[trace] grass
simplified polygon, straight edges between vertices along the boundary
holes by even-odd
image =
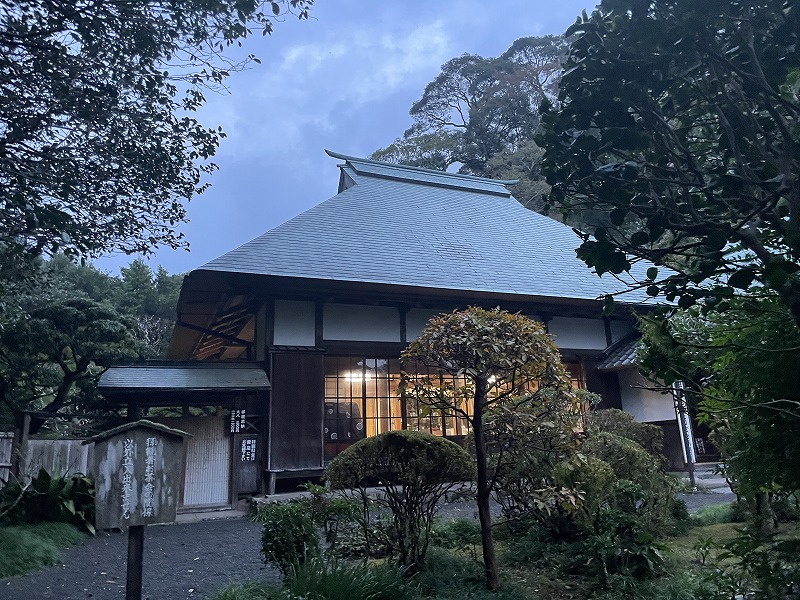
[[[62,523],[46,522],[29,525],[7,526],[0,527],[0,579],[23,574],[57,563],[62,549],[79,544],[86,538],[74,525]]]
[[[706,506],[699,509],[691,516],[691,520],[694,525],[702,526],[726,523],[730,523],[735,521],[735,513],[733,503],[728,503]]]
[[[277,600],[282,597],[282,593],[280,589],[273,585],[255,581],[247,581],[229,585],[212,597],[212,600]]]

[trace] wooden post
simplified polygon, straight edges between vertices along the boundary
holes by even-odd
[[[24,480],[26,468],[27,447],[29,435],[31,419],[30,415],[26,413],[23,416],[23,424],[21,430],[15,430],[15,438],[12,444],[12,457],[11,461],[12,465],[10,472],[16,476],[20,481]],[[18,438],[17,436],[17,431],[19,432]]]
[[[128,546],[127,569],[126,594],[126,600],[141,600],[142,596],[143,551],[144,535],[144,525],[136,525],[128,527]]]

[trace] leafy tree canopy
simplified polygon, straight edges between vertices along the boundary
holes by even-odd
[[[795,0],[732,1],[728,0],[647,2],[640,0],[604,0],[590,17],[585,15],[566,33],[574,38],[560,83],[558,104],[544,113],[545,132],[536,139],[545,150],[544,172],[553,189],[550,201],[568,217],[589,208],[604,216],[587,226],[578,255],[599,273],[629,271],[632,262],[643,259],[670,269],[651,268],[644,284],[652,296],[662,294],[686,307],[704,298],[704,306],[725,309],[732,294],[756,284],[776,291],[800,322],[800,154],[797,147],[800,140],[800,8]]]
[[[575,402],[559,351],[541,323],[497,309],[493,310],[472,307],[465,310],[437,316],[430,320],[419,337],[409,344],[402,354],[404,360],[416,361],[454,376],[464,376],[467,381],[466,389],[452,391],[441,388],[438,382],[429,377],[410,380],[406,392],[409,397],[451,413],[457,413],[470,420],[477,472],[477,505],[481,525],[483,555],[487,585],[492,590],[499,590],[498,566],[496,560],[489,507],[489,497],[495,482],[490,471],[486,424],[491,419],[486,410],[492,407],[542,403],[538,390],[548,389],[548,402],[560,405]],[[468,400],[466,411],[461,401],[465,396]]]
[[[204,102],[204,90],[221,88],[227,75],[255,58],[251,56],[240,64],[224,55],[225,48],[258,30],[270,34],[274,18],[290,11],[304,19],[313,0],[153,0],[129,1],[1,0],[0,5],[0,249],[6,262],[24,254],[53,254],[58,251],[72,255],[93,256],[111,249],[147,253],[159,245],[178,247],[187,245],[173,227],[186,218],[183,202],[205,188],[200,176],[215,169],[210,160],[224,134],[218,129],[207,128],[190,115]]]
[[[637,357],[641,369],[669,384],[679,380],[698,405],[703,419],[716,425],[715,440],[725,456],[729,474],[737,483],[737,492],[750,499],[763,491],[794,492],[800,490],[800,444],[796,435],[800,422],[800,393],[795,376],[800,368],[800,332],[779,298],[751,295],[732,298],[730,308],[724,313],[714,311],[704,314],[697,306],[672,314],[669,318],[653,317],[642,321],[643,343]]]
[[[0,420],[9,424],[18,423],[23,410],[56,410],[67,407],[73,412],[106,408],[95,389],[96,377],[114,362],[164,357],[174,323],[174,313],[182,275],[170,275],[161,267],[154,274],[142,260],[133,261],[117,278],[89,266],[79,266],[62,254],[37,266],[36,286],[18,285],[6,290],[7,307],[0,314]]]
[[[489,58],[468,54],[453,58],[442,65],[440,74],[426,86],[422,96],[410,109],[414,124],[391,145],[374,153],[373,158],[441,170],[457,165],[462,173],[505,179],[522,179],[521,185],[513,192],[526,205],[540,206],[542,193],[547,192],[537,168],[540,151],[531,140],[540,123],[539,106],[544,99],[555,102],[561,61],[567,46],[565,39],[559,36],[519,38],[498,58]]]

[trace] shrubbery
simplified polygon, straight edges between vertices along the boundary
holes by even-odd
[[[319,536],[307,505],[303,502],[290,501],[285,503],[271,503],[260,506],[254,516],[254,520],[263,523],[262,542],[262,552],[265,562],[275,564],[285,575],[293,568],[302,564],[310,558],[319,557]]]
[[[0,515],[2,522],[13,524],[47,522],[46,521],[72,523],[94,534],[95,508],[95,493],[93,480],[83,475],[65,476],[52,476],[42,468],[26,487],[15,481],[0,489]]]
[[[373,543],[388,549],[389,554],[412,573],[423,564],[429,541],[432,520],[437,511],[437,505],[447,491],[462,481],[471,480],[474,472],[472,463],[467,453],[458,445],[445,439],[422,432],[408,431],[393,431],[362,440],[351,446],[336,457],[326,469],[325,476],[333,488],[346,497],[358,501],[362,510],[358,518],[369,547]],[[367,488],[377,484],[380,488],[379,493],[370,496]],[[384,527],[376,527],[376,518],[378,523],[383,523]]]
[[[586,413],[584,419],[586,433],[590,436],[605,432],[629,439],[640,445],[652,455],[660,460],[664,460],[663,450],[664,448],[663,431],[660,427],[647,423],[636,422],[631,415],[621,410],[612,408],[608,409],[593,410]]]

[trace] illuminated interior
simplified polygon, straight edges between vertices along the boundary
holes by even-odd
[[[426,431],[434,435],[460,440],[470,432],[468,420],[454,411],[440,410],[406,397],[403,378],[428,378],[446,397],[447,403],[454,404],[457,396],[463,396],[467,381],[462,377],[455,377],[418,365],[407,365],[405,376],[400,359],[390,359],[338,356],[325,356],[325,393],[324,438],[325,460],[329,460],[353,443],[363,438],[388,431],[404,429]],[[567,368],[575,388],[584,388],[580,365],[570,363]],[[467,413],[467,398],[463,397],[457,400],[461,408]]]

